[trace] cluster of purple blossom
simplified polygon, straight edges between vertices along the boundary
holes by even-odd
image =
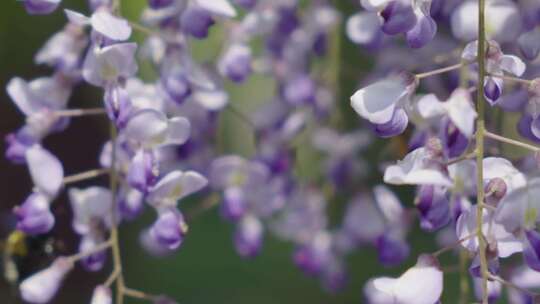
[[[177,303],[166,297],[149,294],[128,288],[123,277],[117,227],[123,221],[135,219],[149,206],[157,213],[154,223],[140,234],[142,247],[155,256],[171,254],[181,246],[188,229],[188,215],[177,206],[180,200],[197,193],[206,197],[201,204],[206,209],[218,203],[222,217],[235,225],[234,244],[239,255],[251,258],[260,252],[266,232],[295,244],[294,263],[308,275],[318,278],[329,291],[339,290],[347,281],[346,256],[363,245],[375,246],[382,266],[399,266],[411,253],[406,237],[416,215],[421,229],[436,233],[442,250],[418,256],[418,262],[398,278],[380,277],[368,281],[364,288],[365,301],[375,304],[438,304],[443,291],[443,268],[437,259],[440,254],[456,249],[463,266],[470,262],[469,271],[462,271],[462,280],[467,287],[472,276],[477,296],[485,304],[497,301],[506,286],[511,303],[537,303],[538,295],[529,289],[540,287],[540,235],[537,229],[540,186],[537,169],[540,147],[490,132],[505,130],[506,121],[485,116],[487,102],[491,113],[519,113],[518,132],[529,141],[540,142],[540,80],[526,80],[538,76],[540,55],[540,3],[535,0],[360,0],[361,11],[344,22],[348,38],[373,53],[374,69],[362,80],[366,85],[351,96],[351,108],[366,121],[367,129],[344,130],[334,122],[340,119],[336,98],[335,49],[342,14],[327,1],[319,0],[302,5],[295,0],[169,0],[149,0],[140,23],[122,18],[119,0],[89,0],[90,16],[66,9],[67,25],[52,37],[35,56],[35,63],[51,66],[54,75],[29,81],[14,77],[6,87],[13,102],[26,117],[25,126],[7,136],[7,159],[27,166],[35,186],[26,200],[14,210],[18,230],[30,236],[48,233],[56,222],[50,206],[62,190],[80,181],[106,174],[110,176],[110,187],[69,188],[73,229],[80,237],[79,253],[60,257],[48,268],[28,277],[20,285],[21,298],[29,303],[50,303],[76,261],[89,271],[101,271],[110,252],[114,263],[110,278],[95,289],[91,304],[113,303],[111,285],[116,282],[116,303],[123,303],[125,295],[162,303]],[[100,168],[65,177],[62,163],[41,144],[47,135],[65,130],[73,118],[85,115],[107,115],[111,122],[110,139],[99,154]],[[357,189],[370,178],[367,150],[376,136],[384,138],[399,136],[409,134],[408,154],[400,162],[379,167],[388,185],[416,185],[415,211],[406,208],[388,186]],[[219,115],[228,109],[256,134],[256,150],[248,159],[237,155],[221,155],[216,148]],[[243,84],[254,73],[269,76],[277,87],[273,98],[251,114],[237,108],[225,88],[226,82]],[[213,62],[199,63],[192,54],[192,41],[206,39],[216,22],[225,28],[222,54]],[[103,108],[68,109],[72,90],[84,82],[103,89]],[[306,148],[324,165],[318,176],[303,177],[297,165]],[[338,192],[350,200],[340,224],[331,225],[326,209]],[[22,0],[29,14],[49,14],[60,5],[60,0]],[[138,60],[148,60],[159,74],[154,82],[144,82],[138,76]],[[533,152],[511,160],[501,157],[501,144],[513,145]],[[504,265],[498,261],[517,253],[523,254],[523,265]],[[134,29],[147,35],[141,46],[129,41]],[[465,287],[459,297],[464,304],[470,300]],[[392,37],[403,33],[406,43]]]

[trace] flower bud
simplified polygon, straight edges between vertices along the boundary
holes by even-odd
[[[121,217],[124,219],[132,220],[139,216],[142,212],[144,208],[144,195],[139,191],[130,187],[126,187],[120,193],[118,199],[118,205]]]
[[[25,127],[17,132],[6,135],[5,140],[7,148],[5,154],[6,158],[12,162],[16,164],[24,164],[26,161],[26,151],[37,141],[26,131]]]
[[[305,75],[300,75],[295,77],[286,83],[283,89],[283,96],[286,101],[293,106],[297,106],[307,104],[313,102],[315,98],[316,87],[314,82],[309,76]]]
[[[30,14],[35,15],[40,15],[49,14],[56,10],[57,8],[60,4],[61,0],[23,0],[23,3],[27,12]]]
[[[178,70],[174,70],[169,72],[165,75],[161,77],[161,83],[165,91],[172,100],[179,105],[183,103],[192,93],[192,89],[188,79],[184,72]]]
[[[91,304],[111,304],[113,303],[112,296],[112,291],[107,287],[102,285],[98,285],[94,290],[91,301]]]
[[[219,66],[220,72],[231,80],[237,83],[241,83],[250,75],[252,71],[251,62],[251,50],[248,46],[241,44],[235,44],[229,47],[229,48],[219,62]]]
[[[505,181],[501,178],[499,177],[495,177],[489,181],[485,187],[486,198],[485,199],[487,204],[491,205],[496,207],[500,201],[506,194],[507,190],[507,186]]]
[[[150,236],[155,240],[157,244],[169,250],[175,250],[182,244],[185,234],[187,233],[188,227],[181,213],[176,210],[167,210],[159,215],[157,220],[150,229]]]
[[[180,25],[183,31],[197,39],[203,39],[207,37],[209,29],[215,22],[212,17],[210,13],[206,10],[201,8],[192,6],[187,8],[183,13],[180,20]]]
[[[262,246],[263,234],[263,227],[259,219],[253,216],[248,215],[243,218],[239,223],[236,228],[234,239],[235,248],[239,255],[243,257],[252,257],[256,256],[259,252]]]
[[[104,97],[104,101],[107,112],[109,117],[119,128],[123,128],[126,124],[132,111],[132,107],[131,100],[129,96],[127,91],[119,86],[114,86],[112,87],[107,87]]]
[[[225,189],[223,201],[221,207],[221,214],[224,218],[228,220],[235,221],[241,218],[245,214],[246,208],[246,204],[243,189],[236,187],[232,187]]]
[[[40,193],[32,193],[21,206],[15,207],[14,212],[17,218],[17,229],[22,231],[27,234],[31,235],[42,234],[49,232],[53,228],[55,221],[54,215],[50,212],[50,203],[47,197]]]
[[[105,263],[107,255],[106,250],[101,250],[85,257],[81,259],[81,263],[86,270],[94,272],[98,271],[102,269]],[[89,252],[93,250],[98,246],[104,242],[103,237],[91,235],[83,235],[80,242],[79,247],[79,253]]]
[[[60,257],[55,260],[52,265],[45,269],[34,274],[23,281],[20,285],[20,293],[23,300],[29,303],[36,304],[44,304],[50,302],[57,292],[65,276],[73,267],[73,263],[68,259],[64,257]]]
[[[156,167],[156,160],[152,152],[148,152],[141,149],[136,153],[131,162],[128,169],[127,181],[130,186],[138,190],[143,193],[148,193],[149,189],[156,183],[158,175],[158,171]]]

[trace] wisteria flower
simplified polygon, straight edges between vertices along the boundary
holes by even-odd
[[[59,289],[64,278],[73,267],[73,265],[67,258],[60,257],[55,260],[52,265],[45,269],[32,275],[23,281],[20,285],[20,290],[22,299],[29,303],[36,304],[45,304],[51,301]]]
[[[34,184],[40,192],[52,198],[56,196],[63,185],[64,171],[61,162],[52,154],[39,145],[36,144],[26,151],[26,161]]]
[[[50,209],[50,202],[48,197],[40,193],[33,193],[26,199],[22,205],[14,208],[14,213],[17,218],[17,228],[27,234],[32,235],[47,233],[53,228],[55,222],[55,218]]]
[[[89,18],[77,12],[69,10],[64,10],[69,20],[75,24],[82,26],[90,25],[94,31],[107,38],[116,41],[123,41],[128,40],[131,35],[132,31],[131,27],[127,21],[114,15],[106,9],[99,9],[91,15]]]
[[[473,106],[470,94],[466,89],[456,89],[446,102],[440,102],[434,94],[427,95],[419,99],[417,107],[420,115],[424,118],[428,119],[435,118],[439,118],[444,115],[447,116],[463,135],[464,134],[469,139],[473,134],[475,121],[477,114]]]
[[[490,29],[487,34],[489,39],[492,39],[502,43],[511,41],[519,35],[522,25],[518,8],[515,2],[507,0],[488,0],[486,3],[486,15],[490,16],[487,21],[486,27]],[[478,38],[478,2],[473,0],[466,0],[461,3],[453,12],[451,16],[451,28],[455,37],[467,42],[472,41]]]
[[[187,171],[185,172],[177,170],[171,172],[164,176],[151,188],[147,198],[148,202],[159,209],[163,207],[167,207],[176,206],[177,201],[183,198],[199,191],[205,187],[208,183],[207,179],[198,173],[193,171]]]
[[[424,148],[419,148],[406,155],[404,159],[395,165],[392,165],[385,169],[384,180],[388,184],[402,185],[406,184],[413,185],[435,185],[451,187],[452,183],[448,176],[436,166],[433,165],[428,151]]]
[[[398,278],[394,278],[384,277],[376,278],[367,283],[364,291],[370,303],[421,304],[429,304],[436,303],[439,299],[442,293],[443,287],[443,273],[440,269],[437,261],[432,257],[428,255],[421,255],[418,259],[417,264],[413,267],[409,269]]]
[[[83,76],[86,81],[96,86],[104,87],[111,84],[114,84],[121,79],[128,79],[136,73],[138,68],[135,58],[135,53],[138,45],[134,43],[119,43],[103,47],[95,46],[91,47],[88,52],[84,61],[83,70]]]
[[[506,230],[504,226],[498,223],[494,218],[494,216],[485,210],[483,210],[483,220],[482,231],[492,251],[496,249],[499,257],[505,258],[515,253],[524,251],[521,241],[511,233]],[[473,206],[469,210],[465,210],[458,219],[456,226],[456,234],[460,240],[465,240],[460,244],[472,252],[477,252],[479,247],[478,242],[478,238],[475,236],[477,224],[476,219],[477,207]],[[470,237],[472,235],[475,237]]]
[[[505,71],[515,76],[522,76],[526,69],[526,65],[518,56],[503,54],[498,44],[493,41],[489,41],[489,48],[487,52],[487,59],[486,68],[487,72],[494,76],[487,76],[484,80],[484,93],[491,105],[495,105],[502,94],[504,82],[499,76],[503,76]],[[468,44],[463,51],[462,58],[471,61],[475,60],[477,56],[478,42],[475,41]]]
[[[408,117],[402,108],[407,102],[417,85],[416,78],[406,74],[398,76],[394,76],[379,81],[357,91],[351,98],[351,104],[354,110],[362,117],[374,125],[378,134],[385,137],[393,136],[402,133],[408,125]]]
[[[112,196],[109,190],[105,188],[96,186],[83,189],[71,188],[69,191],[69,196],[73,214],[73,229],[78,233],[82,235],[89,233],[100,227],[100,225],[106,225],[105,227],[109,226],[112,219],[110,215],[112,204]]]
[[[151,109],[143,109],[133,114],[126,123],[125,132],[127,138],[140,144],[142,147],[149,148],[166,145],[179,145],[185,143],[189,137],[191,130],[191,126],[188,120],[183,117],[179,117],[167,118],[163,112]]]
[[[51,132],[62,128],[64,124],[59,119],[53,112],[64,109],[71,94],[71,87],[59,77],[46,77],[38,78],[30,82],[28,82],[20,78],[14,78],[10,80],[7,86],[7,91],[12,100],[23,114],[26,115],[26,121],[28,128],[28,134],[38,141]]]

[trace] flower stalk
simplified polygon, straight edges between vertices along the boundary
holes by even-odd
[[[87,171],[68,176],[64,177],[63,182],[64,185],[72,184],[101,176],[106,174],[110,172],[110,170],[108,169],[95,169]]]
[[[432,76],[452,71],[462,68],[467,63],[465,62],[461,62],[450,66],[438,69],[423,73],[416,74],[415,76],[417,79],[421,79]]]
[[[113,273],[117,273],[116,282],[116,303],[121,304],[123,303],[124,297],[125,284],[122,269],[122,265],[119,239],[118,226],[116,212],[117,208],[116,199],[116,195],[118,184],[118,175],[116,171],[116,150],[117,130],[112,122],[110,125],[110,136],[112,148],[111,163],[111,167],[109,173],[110,185],[110,189],[112,196],[112,200],[111,217],[112,225],[110,238],[112,243],[113,265]]]
[[[476,146],[477,194],[477,217],[476,221],[477,225],[477,235],[479,247],[480,268],[482,280],[482,304],[488,304],[488,268],[486,252],[486,241],[484,237],[482,229],[483,225],[483,220],[484,200],[485,196],[483,183],[484,177],[483,170],[484,148],[485,126],[485,107],[486,101],[484,96],[483,83],[486,76],[486,46],[485,6],[485,0],[479,0],[479,22],[478,26],[479,30],[478,45],[478,79],[477,102],[477,110],[478,116],[476,124],[477,125],[476,136]]]

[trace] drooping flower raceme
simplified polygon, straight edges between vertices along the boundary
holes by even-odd
[[[535,302],[537,295],[524,289],[539,286],[530,271],[540,269],[540,238],[536,203],[538,146],[513,139],[515,125],[521,135],[534,142],[540,142],[540,87],[538,61],[539,6],[535,1],[485,0],[367,0],[357,1],[358,10],[347,15],[330,1],[212,0],[149,0],[138,21],[124,18],[117,1],[90,0],[89,11],[64,10],[68,23],[48,40],[33,59],[52,70],[52,75],[25,80],[16,76],[7,83],[6,92],[25,119],[23,126],[6,136],[6,157],[13,163],[27,166],[33,186],[23,203],[13,209],[17,229],[30,237],[51,232],[55,225],[65,189],[69,197],[71,227],[79,238],[76,254],[59,258],[47,268],[23,280],[19,289],[24,300],[30,303],[50,303],[74,263],[80,263],[86,271],[96,272],[112,264],[111,277],[90,295],[92,304],[111,304],[113,292],[120,298],[136,294],[154,303],[177,303],[170,298],[132,290],[124,284],[118,226],[152,209],[156,218],[139,234],[142,247],[155,256],[172,255],[183,245],[191,224],[201,212],[218,205],[222,217],[235,226],[231,240],[240,257],[255,258],[264,248],[264,241],[269,234],[293,244],[292,262],[305,274],[318,280],[327,291],[336,292],[349,282],[348,257],[367,246],[375,247],[379,262],[386,268],[401,265],[416,249],[407,241],[414,225],[435,236],[444,249],[419,256],[416,264],[397,278],[385,276],[384,270],[363,287],[366,303],[420,303],[457,302],[457,295],[443,300],[443,270],[455,265],[438,265],[439,254],[460,251],[461,279],[473,281],[476,297],[485,304],[509,296],[514,303]],[[71,175],[46,137],[64,131],[75,118],[88,115],[108,117],[111,133],[97,157],[100,167]],[[359,88],[350,99],[351,110],[339,104],[352,67],[338,35],[342,24],[349,39],[368,51],[372,64],[363,68]],[[103,93],[98,108],[71,109],[68,102],[73,91],[87,83]],[[21,4],[31,15],[52,13],[61,3],[56,0],[23,0]],[[413,187],[414,198],[398,197],[392,189],[377,183],[381,173],[386,184]],[[77,183],[108,174],[109,183],[80,187]],[[196,49],[209,47],[216,58],[202,58]],[[236,97],[248,94],[254,101],[245,107]],[[520,254],[525,262],[507,263],[506,258]],[[506,145],[516,145],[536,154],[518,153]],[[133,40],[135,30],[144,35],[139,44]],[[386,147],[372,135],[390,139]],[[238,128],[229,125],[231,119],[238,119]],[[261,84],[260,93],[249,88]],[[350,119],[348,111],[363,119]],[[484,112],[485,101],[493,106]],[[468,302],[465,290],[459,297]],[[229,132],[237,137],[229,143]]]

